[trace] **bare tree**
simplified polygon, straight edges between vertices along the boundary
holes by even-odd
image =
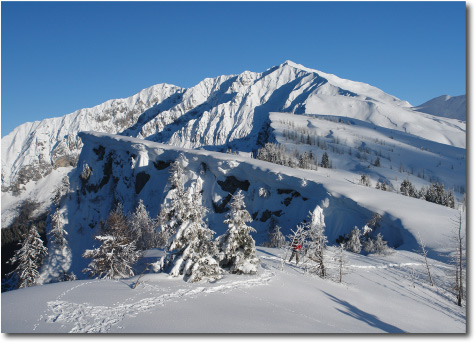
[[[344,243],[340,243],[340,244],[337,251],[336,259],[338,270],[338,275],[339,283],[342,283],[344,272],[347,267],[346,262],[347,264],[347,260],[344,254],[345,252],[345,247]]]
[[[427,258],[427,252],[425,244],[419,232],[418,233],[418,242],[422,252],[421,254],[424,256],[425,262],[426,267],[429,279],[431,286],[434,286],[433,280],[430,271],[430,269]]]
[[[456,296],[457,304],[458,306],[462,306],[462,304],[464,297],[464,290],[463,281],[464,277],[463,266],[464,255],[463,242],[464,238],[462,234],[462,213],[460,210],[459,213],[458,218],[452,221],[456,224],[456,228],[454,232],[454,239],[456,246],[456,251],[454,256],[455,276],[454,288]]]

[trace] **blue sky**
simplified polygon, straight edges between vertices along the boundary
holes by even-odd
[[[193,86],[205,77],[240,73],[245,70],[260,72],[288,60],[351,80],[365,82],[416,105],[443,94],[460,95],[465,93],[466,72],[465,65],[466,39],[465,2],[372,3],[270,2],[222,3],[165,3],[161,2],[123,3],[92,2],[72,3],[1,2],[1,83],[2,137],[23,122],[68,114],[78,109],[97,105],[109,99],[127,97],[156,83],[169,83],[184,87]]]

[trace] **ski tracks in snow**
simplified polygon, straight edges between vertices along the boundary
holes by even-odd
[[[75,288],[73,288],[60,295],[57,300],[51,301],[47,303],[49,309],[52,313],[47,317],[46,322],[51,323],[63,323],[74,324],[69,333],[104,333],[108,331],[127,317],[134,317],[139,314],[149,311],[172,300],[179,299],[193,298],[200,295],[219,292],[224,293],[237,289],[248,288],[267,284],[275,274],[266,270],[260,276],[235,281],[219,282],[214,286],[206,287],[201,286],[188,289],[180,289],[174,292],[165,294],[158,296],[145,298],[136,302],[127,304],[123,303],[113,307],[105,306],[96,306],[85,303],[81,304],[65,301],[60,299],[67,293]]]

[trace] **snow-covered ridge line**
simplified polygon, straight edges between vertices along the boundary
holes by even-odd
[[[135,152],[140,151],[142,160],[146,160],[150,165],[148,170],[153,169],[153,161],[172,161],[182,152],[197,165],[203,162],[212,173],[219,177],[233,176],[242,181],[247,180],[262,187],[272,189],[292,189],[310,200],[302,203],[302,217],[292,221],[304,220],[307,211],[329,197],[330,205],[325,211],[327,227],[332,227],[328,233],[330,242],[354,226],[355,222],[359,222],[369,218],[372,212],[377,212],[387,218],[388,222],[387,230],[382,234],[393,235],[393,240],[402,243],[401,248],[406,249],[414,248],[415,237],[420,230],[430,249],[446,253],[446,245],[440,241],[434,231],[449,232],[454,222],[450,220],[458,215],[456,210],[391,192],[382,191],[354,184],[344,177],[338,176],[340,171],[321,168],[317,171],[295,169],[241,156],[203,150],[193,150],[127,137],[94,132],[81,132],[80,136],[86,146],[94,147],[103,146],[109,151]],[[359,211],[360,217],[355,216],[347,222],[342,221],[341,215],[355,215],[355,211]],[[147,166],[135,171],[143,170],[147,172]]]
[[[437,116],[455,119],[466,122],[466,95],[455,96],[443,95],[432,99],[420,105],[413,108],[413,110],[426,113]]]
[[[250,153],[274,138],[269,116],[270,112],[331,115],[353,118],[379,126],[405,132],[444,144],[465,148],[465,123],[418,112],[412,110],[402,101],[378,89],[365,84],[341,79],[288,61],[262,73],[246,71],[238,75],[221,76],[205,79],[193,87],[186,89],[166,84],[150,87],[127,99],[111,100],[90,109],[84,109],[62,117],[24,125],[2,139],[2,212],[13,213],[20,202],[20,195],[27,197],[38,193],[35,183],[57,171],[65,175],[71,166],[75,166],[83,145],[77,133],[81,131],[92,131],[123,135],[192,149],[201,148],[223,152],[227,150]],[[10,218],[4,220],[2,215],[2,224],[9,224]],[[43,194],[53,189],[42,189]],[[49,205],[47,200],[42,206]]]
[[[333,74],[326,73],[315,69],[309,68],[297,63],[287,60],[282,65],[288,65],[294,68],[302,70],[310,73],[314,73],[318,74],[327,79],[332,83],[344,89],[349,88],[358,88],[361,94],[365,94],[371,97],[380,97],[391,102],[393,102],[399,106],[409,108],[413,106],[407,101],[400,100],[396,97],[389,95],[385,93],[379,89],[368,84],[362,82],[358,82],[346,79],[341,78]]]

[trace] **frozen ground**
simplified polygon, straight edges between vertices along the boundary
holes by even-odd
[[[330,279],[322,279],[306,272],[302,264],[285,263],[282,270],[281,255],[286,255],[284,250],[258,247],[258,255],[261,261],[260,273],[254,276],[227,275],[213,283],[187,283],[177,278],[171,278],[166,274],[147,274],[141,278],[137,287],[133,289],[138,277],[121,280],[85,280],[58,283],[2,293],[2,333],[9,333],[193,333],[408,333],[464,333],[466,329],[465,309],[456,306],[452,297],[444,289],[448,268],[446,264],[430,260],[436,286],[431,288],[427,283],[422,257],[411,252],[397,251],[387,256],[365,256],[345,253],[348,261],[342,284]],[[336,269],[332,268],[329,273],[333,279],[336,275]],[[415,273],[414,288],[411,276],[413,268]]]

